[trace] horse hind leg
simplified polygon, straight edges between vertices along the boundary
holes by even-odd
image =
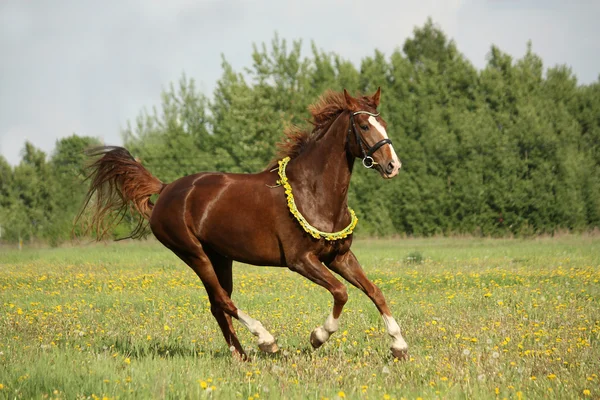
[[[218,307],[213,295],[209,295],[211,306],[211,312],[217,321],[222,332],[229,347],[232,352],[236,352],[244,358],[246,355],[236,335],[231,316]],[[212,264],[220,284],[230,298],[233,291],[232,266],[232,260],[225,257],[221,256],[216,253],[207,251],[207,254]]]
[[[219,280],[220,285],[224,288],[230,298],[233,291],[232,260],[217,253],[209,249],[206,252],[210,259]],[[231,316],[215,305],[211,305],[211,311],[217,320],[226,339],[231,338],[232,342],[227,341],[229,345],[234,347],[239,353],[243,353],[234,329]],[[259,348],[263,351],[269,353],[274,353],[279,349],[274,339],[272,341],[268,339],[268,336],[263,333],[264,341],[260,342],[260,333],[259,336]],[[238,317],[240,311],[238,309]]]
[[[199,277],[204,285],[211,302],[211,311],[214,309],[213,313],[223,332],[225,339],[229,345],[234,347],[235,350],[241,358],[247,358],[247,356],[241,347],[233,329],[229,329],[230,323],[226,317],[218,313],[217,310],[221,310],[221,312],[237,319],[254,335],[258,337],[258,346],[262,351],[272,353],[277,351],[278,347],[274,338],[264,327],[260,321],[254,319],[236,307],[232,301],[228,292],[221,284],[219,277],[209,257],[204,250],[199,241],[194,252],[175,252],[183,261],[190,266]],[[227,286],[231,285],[228,281],[228,273],[220,272],[223,281]],[[236,346],[234,340],[237,342],[239,346]],[[232,340],[230,344],[228,338]]]

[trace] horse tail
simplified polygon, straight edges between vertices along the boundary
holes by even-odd
[[[135,227],[127,238],[137,238],[145,236],[149,219],[154,205],[150,198],[154,195],[159,193],[167,186],[153,175],[136,159],[125,148],[113,146],[104,146],[91,149],[86,152],[90,157],[102,156],[87,167],[88,173],[85,179],[91,182],[82,207],[76,219],[76,223],[80,220],[85,210],[91,205],[91,215],[84,225],[84,230],[87,235],[91,231],[95,234],[97,241],[103,239],[111,228],[115,226],[127,215],[128,211],[136,223]]]

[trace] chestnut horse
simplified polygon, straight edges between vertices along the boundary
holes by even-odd
[[[381,314],[388,333],[392,338],[391,351],[395,357],[406,358],[408,347],[380,289],[369,280],[350,248],[356,218],[347,205],[347,195],[355,158],[360,158],[364,167],[376,169],[382,177],[388,179],[397,175],[401,164],[386,133],[386,124],[376,111],[381,97],[379,88],[373,96],[352,97],[345,89],[342,93],[326,92],[316,104],[309,107],[313,120],[313,130],[304,131],[294,128],[288,130],[284,141],[279,144],[278,158],[262,172],[251,174],[205,172],[183,177],[169,184],[161,183],[122,147],[100,147],[92,155],[101,156],[91,166],[91,184],[83,209],[95,198],[92,226],[101,237],[126,211],[131,208],[140,219],[134,234],[142,232],[147,219],[156,238],[186,263],[200,278],[209,296],[212,311],[232,352],[245,360],[246,355],[235,333],[232,316],[257,337],[258,347],[265,352],[276,352],[278,347],[275,339],[262,323],[236,307],[232,300],[232,260],[254,265],[287,267],[328,290],[334,298],[333,309],[323,324],[312,331],[309,342],[317,349],[338,329],[341,312],[348,298],[346,288],[331,272],[335,272],[365,293],[375,304]],[[156,194],[160,194],[155,205],[149,198]],[[107,215],[113,216],[107,224],[104,220]],[[339,232],[338,236],[327,233]]]

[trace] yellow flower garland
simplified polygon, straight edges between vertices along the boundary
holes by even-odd
[[[285,169],[291,157],[286,157],[278,162],[279,166],[278,170],[278,174],[281,179],[276,182],[284,187],[287,200],[288,207],[290,211],[298,221],[305,231],[315,238],[319,239],[323,238],[329,241],[339,240],[344,238],[351,234],[358,222],[355,212],[350,208],[348,207],[351,217],[351,222],[347,227],[340,231],[331,233],[323,232],[310,225],[297,208],[292,192],[292,188],[285,173]]]

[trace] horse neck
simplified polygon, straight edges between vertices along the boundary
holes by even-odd
[[[342,112],[334,121],[325,132],[317,139],[311,142],[303,152],[290,162],[290,172],[288,173],[296,200],[302,212],[308,220],[315,223],[317,228],[324,230],[340,230],[348,224],[347,211],[347,195],[354,162],[354,157],[348,155],[346,148],[347,133],[349,125],[348,112]]]

